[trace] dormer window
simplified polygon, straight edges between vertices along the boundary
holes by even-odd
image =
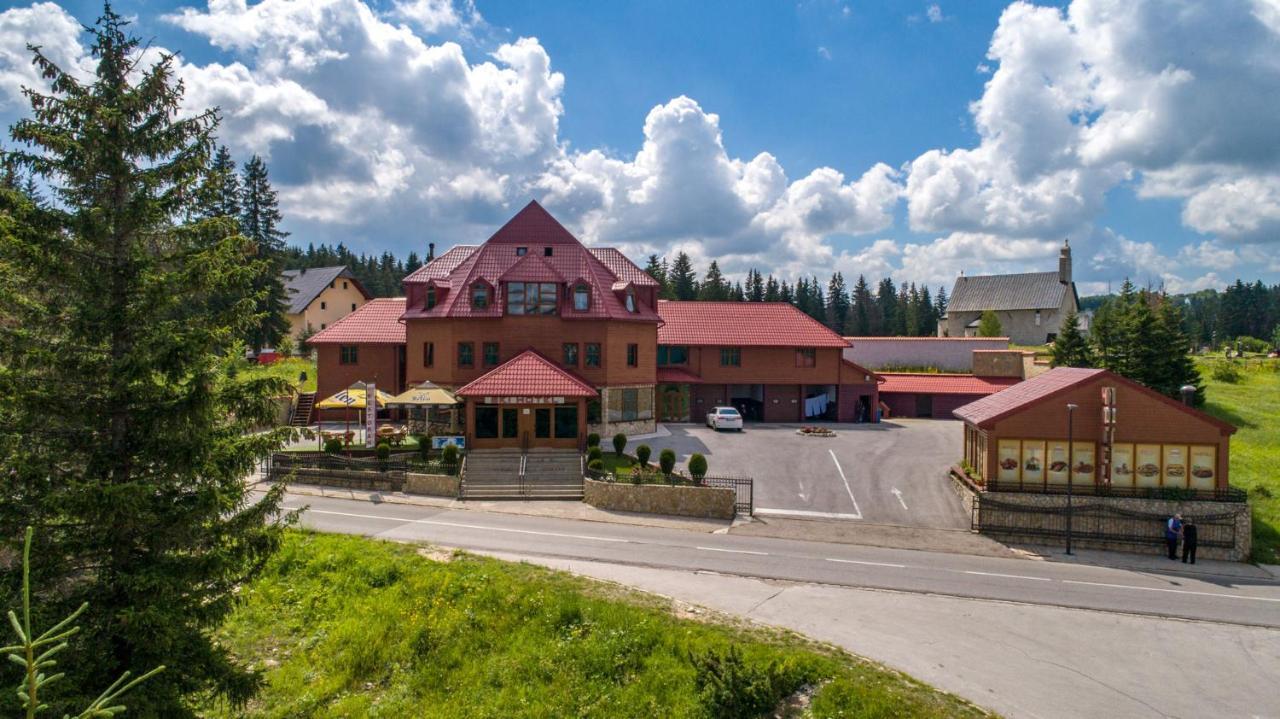
[[[508,315],[557,315],[558,286],[554,283],[520,282],[509,282],[506,286],[506,310]]]
[[[630,313],[637,313],[637,308],[634,290],[628,289],[625,296],[625,308]]]
[[[590,307],[590,288],[585,284],[579,284],[574,287],[573,294],[573,309],[580,312],[587,311]]]
[[[488,307],[490,303],[490,287],[486,284],[482,282],[477,282],[471,286],[471,303],[474,309],[484,309]]]
[[[432,286],[427,288],[424,306],[426,310],[431,310],[437,305],[437,292],[436,287]]]
[[[544,257],[553,257],[553,247],[548,246],[544,248]]]
[[[521,256],[526,256],[528,248],[526,247],[516,247],[516,256],[520,257]]]

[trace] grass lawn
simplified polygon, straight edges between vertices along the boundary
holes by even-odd
[[[252,365],[245,363],[238,364],[237,376],[246,378],[271,377],[278,377],[287,381],[292,385],[297,385],[301,373],[306,372],[307,380],[300,386],[300,391],[307,392],[315,392],[317,387],[316,382],[316,365],[312,360],[294,357],[289,357],[268,365]]]
[[[243,593],[243,602],[217,631],[217,637],[234,654],[264,672],[265,686],[247,707],[206,706],[199,709],[208,717],[661,717],[761,716],[806,685],[819,687],[810,707],[785,714],[794,717],[958,717],[987,715],[968,703],[878,665],[781,631],[681,617],[679,607],[666,600],[536,567],[353,537],[291,531],[283,548]]]
[[[1206,386],[1206,410],[1218,417],[1236,425],[1239,429],[1231,441],[1230,484],[1247,490],[1253,509],[1253,538],[1252,559],[1257,562],[1280,563],[1280,475],[1276,472],[1280,464],[1280,360],[1252,360],[1245,364],[1241,381],[1235,384],[1212,379],[1210,371],[1213,360],[1198,360]]]

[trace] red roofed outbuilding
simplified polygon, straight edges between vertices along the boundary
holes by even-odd
[[[403,387],[404,380],[405,326],[400,318],[405,308],[404,298],[381,298],[371,300],[332,325],[308,339],[307,343],[315,349],[317,358],[317,398],[322,400],[358,382],[373,382],[380,389],[396,395]],[[317,410],[321,419],[342,420],[343,412],[335,410]]]
[[[1214,491],[1228,488],[1229,440],[1235,426],[1106,370],[1060,367],[955,409],[954,416],[964,422],[964,458],[990,489],[1031,491],[1052,490],[1067,483],[1069,467],[1072,484],[1082,492],[1100,486],[1139,491],[1162,488]],[[1068,445],[1068,405],[1075,405],[1071,426],[1072,443]]]

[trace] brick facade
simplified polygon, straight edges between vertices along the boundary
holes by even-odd
[[[378,389],[394,395],[405,389],[400,382],[400,357],[404,350],[403,345],[384,345],[366,344],[358,345],[356,364],[341,364],[341,345],[331,344],[320,344],[315,346],[317,361],[317,399],[322,400],[333,395],[357,382],[373,382]],[[321,420],[342,421],[346,416],[345,410],[317,410],[317,414]],[[356,417],[358,413],[352,412],[352,419]]]

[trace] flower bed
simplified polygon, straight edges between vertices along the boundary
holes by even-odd
[[[796,433],[802,436],[815,437],[832,437],[836,436],[836,432],[826,427],[806,425],[797,429]]]

